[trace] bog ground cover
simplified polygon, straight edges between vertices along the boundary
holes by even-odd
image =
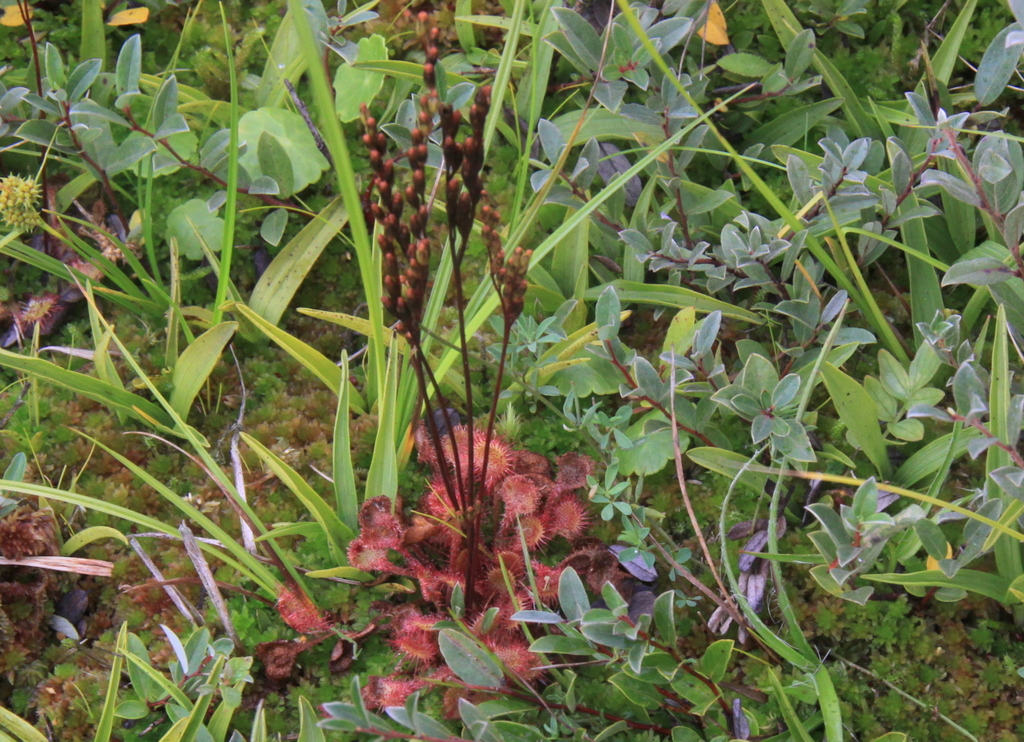
[[[0,442],[0,740],[528,740],[1012,740],[1023,734],[1024,429],[1024,172],[1020,112],[1024,4],[972,0],[579,2],[324,5],[320,0],[243,4],[0,0],[0,261]]]

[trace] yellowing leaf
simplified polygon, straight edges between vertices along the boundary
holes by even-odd
[[[25,21],[20,8],[17,3],[3,8],[3,12],[0,16],[0,25],[8,27],[14,27],[24,25]],[[29,18],[33,18],[33,13],[30,7],[28,11]]]
[[[707,15],[707,19],[703,27],[697,30],[697,34],[708,43],[719,46],[724,46],[729,44],[729,38],[727,32],[727,25],[725,17],[718,2],[713,0],[708,8]]]
[[[929,555],[926,561],[926,570],[938,570],[940,569],[938,561],[933,557]],[[947,550],[946,559],[951,559],[953,556],[952,546],[947,543]]]
[[[149,19],[150,12],[148,7],[138,7],[119,11],[111,15],[107,21],[107,25],[112,26],[119,26],[144,23]]]

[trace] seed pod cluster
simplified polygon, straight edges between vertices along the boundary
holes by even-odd
[[[489,204],[483,180],[484,158],[484,127],[491,103],[491,86],[480,86],[469,109],[468,134],[459,139],[466,122],[462,112],[441,101],[437,91],[438,29],[433,28],[423,34],[426,59],[424,66],[425,93],[419,98],[418,112],[409,147],[393,156],[389,155],[388,139],[364,105],[362,115],[365,131],[363,142],[369,155],[372,176],[364,206],[367,218],[381,225],[378,241],[383,257],[383,306],[397,321],[396,329],[415,345],[419,345],[421,320],[429,285],[430,262],[435,251],[447,245],[457,266],[461,264],[478,211],[483,222],[482,235],[488,252],[490,274],[500,298],[505,321],[514,322],[522,310],[530,253],[517,247],[507,259],[499,237],[500,216]],[[427,193],[427,167],[429,145],[436,126],[439,130],[440,148],[443,155],[443,182],[448,231],[444,244],[430,228],[430,205]],[[399,183],[395,164],[404,160],[409,169]],[[425,27],[427,16],[422,12],[417,20]]]

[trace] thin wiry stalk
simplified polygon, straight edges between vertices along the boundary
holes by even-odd
[[[444,455],[441,440],[431,404],[424,366],[419,350],[414,348],[412,355],[412,364],[425,410],[425,419],[431,444],[433,448],[438,461],[443,463]],[[451,476],[447,467],[441,466],[440,469],[445,488],[455,507],[461,507],[461,503],[456,498],[456,489],[451,481]],[[448,427],[448,432],[451,437],[451,422],[446,405],[441,408],[445,411],[445,420]],[[436,383],[432,378],[440,404],[445,405],[444,399]],[[454,450],[454,436],[451,441]]]

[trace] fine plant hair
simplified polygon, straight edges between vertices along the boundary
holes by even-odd
[[[465,523],[468,555],[464,571],[466,606],[474,607],[477,595],[478,549],[482,536],[481,523],[487,504],[483,501],[498,401],[512,328],[522,311],[531,252],[517,247],[507,256],[498,233],[500,216],[489,203],[482,177],[484,161],[483,142],[485,120],[490,109],[491,87],[479,87],[469,113],[470,133],[458,140],[464,124],[462,113],[440,99],[437,86],[438,28],[422,31],[426,57],[423,76],[426,90],[419,100],[419,112],[409,148],[389,157],[387,137],[363,106],[364,137],[373,173],[367,196],[375,191],[378,199],[367,206],[367,215],[381,226],[378,240],[383,258],[383,306],[396,319],[395,330],[408,341],[412,367],[426,414],[424,418],[429,445],[438,461],[444,461],[445,444],[456,452],[456,419],[423,347],[429,330],[424,325],[424,310],[430,286],[430,261],[447,253],[451,262],[458,330],[457,346],[461,356],[467,414],[465,425],[467,456],[453,455],[453,471],[439,467],[447,496]],[[474,396],[466,331],[464,260],[477,213],[481,221],[481,235],[487,251],[489,278],[498,296],[503,326],[500,357],[486,423],[482,453],[475,450]],[[447,232],[442,239],[431,228],[432,198],[427,197],[428,144],[436,122],[440,125]],[[396,164],[404,159],[409,170],[404,187],[396,183]],[[427,13],[418,14],[419,26],[426,27]]]

